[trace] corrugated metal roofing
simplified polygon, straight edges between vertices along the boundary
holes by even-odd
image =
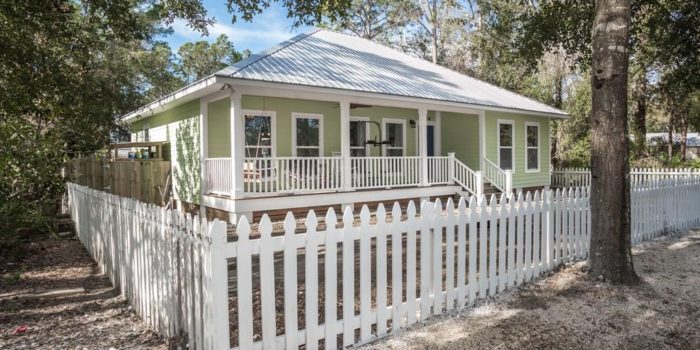
[[[554,114],[566,115],[563,111],[463,74],[458,73],[438,65],[411,56],[365,39],[341,33],[320,29],[299,35],[260,53],[252,56],[218,72],[214,75],[252,80],[359,91],[471,104]]]

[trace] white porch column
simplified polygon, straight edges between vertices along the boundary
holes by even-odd
[[[478,120],[479,126],[479,170],[482,171],[484,170],[484,160],[486,156],[485,143],[485,111],[479,111],[479,122]]]
[[[441,111],[436,111],[434,112],[435,118],[435,126],[433,130],[434,134],[434,152],[436,156],[442,156],[442,148],[441,125]]]
[[[343,101],[340,101],[340,118],[341,144],[342,170],[341,178],[342,180],[342,186],[345,191],[351,191],[352,189],[350,149],[350,103],[347,99]]]
[[[199,132],[200,138],[199,143],[200,141],[200,210],[201,214],[206,216],[206,209],[202,205],[204,202],[204,196],[208,191],[208,177],[206,160],[208,157],[208,103],[206,99],[200,97],[200,109],[199,122],[200,128]]]
[[[421,172],[420,175],[420,186],[428,186],[428,164],[427,153],[428,149],[427,140],[427,108],[418,108],[419,120],[418,125],[419,141],[418,139],[419,145],[420,167]]]
[[[244,184],[243,167],[245,142],[244,135],[245,122],[241,110],[241,92],[232,89],[230,97],[230,143],[232,187],[232,192],[231,194],[234,199],[242,198],[244,195]]]

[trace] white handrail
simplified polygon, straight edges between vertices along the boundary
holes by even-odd
[[[484,178],[488,180],[491,184],[502,192],[508,194],[508,195],[512,193],[512,171],[508,170],[504,170],[494,163],[487,159],[483,158],[484,169],[482,169]]]
[[[473,195],[477,196],[481,196],[483,193],[483,174],[479,171],[475,171],[470,168],[459,160],[454,159],[454,181]]]
[[[399,186],[416,186],[420,185],[420,157],[414,156],[408,157],[356,157],[351,159],[351,185],[355,189],[385,188]]]

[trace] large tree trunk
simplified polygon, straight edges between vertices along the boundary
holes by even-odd
[[[687,115],[682,115],[681,118],[681,126],[680,149],[680,153],[681,161],[684,162],[687,160],[686,154],[687,146],[687,139],[688,127],[689,127],[688,123],[688,119]]]
[[[631,249],[629,154],[627,112],[627,99],[629,52],[628,45],[630,21],[630,0],[597,0],[595,4],[595,16],[592,33],[592,104],[591,127],[591,167],[592,172],[591,195],[591,217],[592,221],[589,264],[590,273],[594,276],[600,276],[614,283],[637,284],[638,278],[633,268]]]
[[[636,144],[635,151],[638,158],[645,155],[646,145],[646,125],[647,103],[647,85],[646,70],[643,69],[640,73],[636,80],[635,89],[635,108],[633,116],[634,124],[634,128],[633,132]]]
[[[673,153],[673,147],[674,143],[673,134],[674,129],[673,128],[673,117],[671,113],[669,116],[668,136],[667,149],[668,158],[667,159],[667,165],[670,166],[672,161]]]

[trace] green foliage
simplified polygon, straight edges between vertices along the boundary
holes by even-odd
[[[228,66],[238,61],[243,58],[243,54],[237,51],[226,35],[223,34],[218,37],[214,43],[210,44],[206,41],[199,41],[191,43],[186,43],[181,46],[178,51],[180,62],[175,65],[175,70],[186,83],[191,83]]]
[[[303,25],[312,25],[316,23],[320,23],[325,19],[331,22],[336,22],[343,18],[347,17],[348,11],[351,7],[352,0],[306,0],[302,1],[294,0],[226,0],[229,12],[233,14],[232,22],[235,22],[239,16],[246,21],[251,21],[255,15],[261,14],[265,9],[269,8],[272,2],[277,2],[287,9],[287,17],[293,20],[293,26],[297,27]]]

